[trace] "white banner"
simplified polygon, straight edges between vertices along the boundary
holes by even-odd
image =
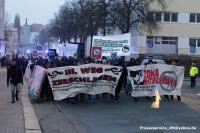
[[[25,81],[26,79],[29,83],[31,79],[31,68],[30,70],[31,63],[28,63],[28,64],[25,71],[24,77]]]
[[[159,91],[160,95],[181,95],[181,90],[184,78],[184,67],[176,66],[161,64],[157,64],[153,65],[137,66],[132,67],[128,67],[128,87],[133,89],[132,95],[133,97],[148,96],[155,96],[155,93],[156,89]]]
[[[34,72],[32,76],[32,79],[30,85],[31,83],[30,92],[30,96],[35,97],[39,97],[40,95],[41,89],[44,79],[46,75],[46,69],[40,66],[35,66],[35,70],[32,72]]]
[[[81,93],[91,94],[93,95],[103,93],[110,93],[114,95],[115,93],[115,89],[122,72],[122,68],[120,67],[107,65],[97,64],[86,64],[88,65],[75,66],[71,66],[55,68],[51,68],[47,69],[49,82],[53,92],[54,100],[61,100],[69,97],[73,97]]]
[[[61,56],[73,57],[76,53],[77,55],[78,45],[79,44],[64,43],[66,44],[59,44],[59,46],[58,50],[59,56],[60,56],[63,57]]]
[[[110,36],[94,36],[93,39],[92,43],[92,47],[102,47],[102,56],[112,56],[110,55],[114,52],[116,52],[118,56],[130,56],[131,37],[131,34],[129,33],[126,34]]]

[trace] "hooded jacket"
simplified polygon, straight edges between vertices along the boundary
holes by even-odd
[[[11,83],[15,85],[17,85],[19,83],[23,83],[23,73],[21,69],[16,65],[12,66],[14,65],[10,65],[9,67],[8,65],[7,74],[7,82],[8,86],[10,82]]]

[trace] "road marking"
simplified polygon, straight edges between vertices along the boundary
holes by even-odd
[[[200,93],[198,93],[197,96],[200,96]]]

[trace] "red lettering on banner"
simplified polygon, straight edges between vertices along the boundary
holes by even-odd
[[[80,68],[82,74],[96,73],[103,73],[103,68],[99,67],[98,68],[94,67],[90,68]]]
[[[96,68],[89,68],[91,69],[91,73],[96,73]]]
[[[52,85],[54,86],[58,84],[57,83],[56,81],[52,81]]]
[[[68,79],[55,80],[53,81],[52,82],[53,85],[51,86],[56,86],[65,84],[69,84],[74,82],[85,83],[91,83],[99,81],[97,80],[102,81],[100,80],[109,81],[116,82],[117,80],[117,78],[115,77],[113,77],[109,75],[103,75],[99,77],[92,77],[94,78],[86,77],[76,77],[74,78],[72,77]]]
[[[153,84],[157,84],[159,81],[159,69],[154,69],[156,70],[144,70],[144,84],[146,85]]]
[[[86,77],[83,77],[82,80],[82,82],[87,82],[87,81]]]
[[[62,85],[62,81],[59,80],[57,81],[58,85]]]
[[[155,69],[157,70],[144,70],[144,85],[157,84],[161,84],[165,85],[164,84],[172,86],[176,86],[177,84],[177,80],[171,79],[171,78],[167,76],[161,77],[159,77],[159,69]]]
[[[89,74],[90,70],[90,68],[82,68],[80,69],[82,74]]]
[[[64,84],[68,84],[68,80],[64,79],[63,82]]]
[[[159,69],[155,69],[157,70],[144,70],[144,77],[146,78],[159,77]]]
[[[74,69],[67,69],[69,70],[65,70],[65,75],[78,74],[77,71],[76,73]]]
[[[103,68],[99,68],[101,67],[97,68],[96,69],[96,73],[103,73]]]

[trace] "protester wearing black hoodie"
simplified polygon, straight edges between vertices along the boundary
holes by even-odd
[[[12,102],[10,103],[15,103],[15,97],[18,102],[19,98],[18,96],[22,83],[23,85],[23,73],[19,66],[17,64],[17,59],[12,59],[12,61],[10,65],[8,66],[7,75],[7,85],[8,87],[10,83],[10,85],[12,94]]]

